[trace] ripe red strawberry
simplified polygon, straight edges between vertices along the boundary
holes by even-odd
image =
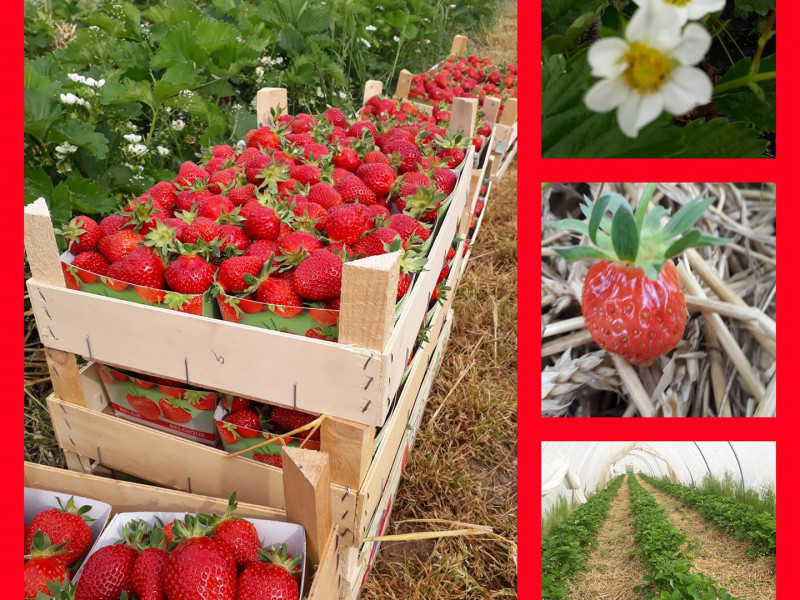
[[[130,218],[122,215],[113,214],[105,217],[101,220],[99,225],[103,232],[104,236],[109,236],[118,232],[126,224],[130,221]]]
[[[245,280],[245,275],[258,276],[264,264],[264,259],[259,256],[251,256],[244,255],[229,258],[222,262],[219,268],[217,275],[218,282],[225,292],[241,292],[248,288],[249,284]]]
[[[257,256],[262,258],[265,263],[269,258],[278,254],[280,249],[279,244],[273,240],[256,240],[249,245],[245,251],[245,255],[250,256]]]
[[[76,256],[72,264],[74,266],[94,274],[105,275],[109,266],[108,262],[102,254],[98,252],[90,251],[92,252],[82,252]],[[85,283],[92,283],[96,278],[92,277],[89,282],[84,278],[88,275],[80,272],[79,276]]]
[[[245,225],[245,232],[251,240],[264,239],[274,240],[278,239],[281,222],[273,209],[267,206],[258,206],[253,209],[248,216]]]
[[[166,550],[168,545],[167,537],[163,529],[157,526],[149,528],[145,521],[138,519],[128,523],[123,527],[122,536],[123,541],[137,550],[138,555],[131,570],[131,587],[140,600],[164,600],[164,595],[161,577],[168,555]]]
[[[450,169],[438,167],[434,169],[434,179],[436,183],[437,191],[439,191],[447,196],[454,190],[457,180],[455,173]]]
[[[219,219],[223,212],[230,213],[236,208],[233,204],[227,197],[220,195],[213,195],[202,200],[197,210],[198,217],[205,217],[214,220]]]
[[[242,227],[232,224],[225,224],[220,226],[220,233],[219,238],[221,242],[220,250],[224,251],[228,248],[236,248],[239,252],[244,251],[250,246],[250,241]]]
[[[242,409],[251,407],[253,403],[253,400],[237,397],[231,398],[227,396],[223,396],[222,401],[224,408],[230,412],[235,412]]]
[[[343,203],[356,202],[366,205],[376,204],[376,193],[369,187],[358,177],[354,175],[350,175],[341,179],[335,183],[334,188],[340,195]]]
[[[229,168],[217,171],[212,174],[209,181],[208,189],[214,194],[219,194],[235,185],[237,171],[233,168]]]
[[[295,292],[288,279],[282,279],[274,277],[270,277],[261,284],[257,290],[256,297],[258,301],[267,304],[274,305],[274,312],[279,316],[286,318],[291,318],[303,311],[303,301]]]
[[[309,185],[313,185],[319,182],[321,174],[319,168],[313,164],[301,164],[293,167],[290,171],[290,176],[303,184]]]
[[[376,221],[379,217],[384,219],[388,218],[391,214],[387,207],[378,204],[365,207],[368,215],[367,228],[374,228],[376,225]]]
[[[465,157],[465,151],[460,148],[444,148],[437,151],[437,156],[441,159],[445,159],[445,164],[450,168],[456,168],[462,163]]]
[[[297,582],[287,570],[280,566],[272,564],[258,563],[246,568],[239,577],[236,600],[297,600],[300,596]]]
[[[363,120],[353,123],[348,129],[348,136],[351,137],[362,138],[362,131],[366,130],[371,135],[373,139],[377,138],[377,134],[375,125],[371,121]]]
[[[239,436],[246,438],[253,438],[258,436],[261,429],[261,425],[260,418],[257,412],[249,408],[242,408],[225,416],[222,421],[236,426],[236,431]]]
[[[67,249],[72,253],[76,255],[83,252],[87,252],[95,249],[99,240],[104,237],[104,233],[101,227],[92,218],[85,216],[77,216],[70,220],[66,225],[62,231],[60,231],[67,243]]]
[[[332,159],[334,166],[348,171],[353,172],[360,166],[361,162],[356,151],[350,148],[345,147],[340,150]]]
[[[216,268],[199,255],[197,248],[184,248],[185,254],[179,255],[168,265],[164,273],[166,282],[172,290],[185,294],[203,294],[213,283]]]
[[[310,300],[324,300],[339,297],[341,293],[342,273],[342,260],[337,256],[324,248],[316,251],[307,258],[297,267],[292,276],[292,287],[300,297]]]
[[[233,511],[237,508],[235,491],[231,496],[225,514],[221,517],[216,517],[211,525],[213,532],[213,539],[217,542],[235,558],[236,566],[241,569],[257,563],[262,548],[258,533],[254,525],[250,521],[232,516]]]
[[[162,584],[167,600],[187,600],[191,599],[214,600],[235,600],[237,579],[236,561],[226,549],[216,541],[204,536],[199,524],[193,517],[188,516],[185,524],[176,524],[174,530],[177,538],[182,540],[169,555],[162,574]]]
[[[339,109],[334,107],[330,107],[322,113],[327,117],[329,122],[335,126],[347,129],[348,125],[347,120],[343,112]]]
[[[144,396],[136,396],[129,394],[125,396],[132,409],[140,414],[144,418],[153,421],[160,419],[161,413],[158,405],[152,400]]]
[[[75,592],[75,600],[118,600],[124,590],[130,599],[133,593],[131,578],[131,572],[138,554],[136,550],[127,544],[115,544],[102,547],[96,551],[90,556],[85,564]]]
[[[419,168],[418,164],[422,157],[421,153],[415,144],[403,139],[397,139],[386,144],[385,151],[386,155],[397,154],[401,160],[398,169],[398,173],[403,173],[411,171],[417,171]]]
[[[163,262],[154,252],[152,248],[145,246],[139,246],[121,260],[109,266],[106,275],[111,278],[141,286],[158,289],[163,289],[165,285],[164,273],[165,269]]]
[[[92,508],[88,506],[77,507],[72,496],[65,505],[58,498],[59,508],[48,509],[41,512],[34,517],[26,531],[25,542],[25,554],[30,554],[35,533],[41,530],[53,546],[66,543],[62,549],[65,553],[53,556],[57,562],[65,566],[69,566],[79,559],[90,547],[92,536],[91,530],[86,522],[86,513]]]
[[[356,176],[362,180],[378,197],[388,195],[396,179],[395,172],[388,163],[370,163],[368,164],[363,164],[356,170]]]
[[[682,337],[687,315],[685,301],[675,266],[670,259],[688,247],[726,243],[730,240],[704,236],[692,227],[712,203],[714,198],[696,199],[683,206],[675,218],[662,228],[658,219],[646,218],[648,200],[656,186],[652,184],[645,189],[646,199],[641,201],[635,218],[626,200],[619,201],[617,196],[603,196],[595,203],[587,199],[583,211],[590,218],[589,237],[593,242],[598,240],[598,228],[592,228],[591,223],[597,223],[606,237],[600,249],[577,247],[555,250],[568,261],[598,257],[601,261],[591,267],[583,285],[582,308],[587,328],[600,348],[619,354],[635,365],[646,366],[676,346]],[[587,233],[585,223],[577,226],[567,221],[563,229]],[[614,214],[613,218],[600,220],[608,209]]]
[[[176,177],[172,180],[175,185],[183,187],[191,186],[196,182],[200,180],[208,180],[210,177],[209,173],[204,169],[192,162],[187,161],[182,164]]]
[[[275,406],[271,408],[270,416],[270,420],[275,424],[289,431],[297,429],[304,426],[318,418],[315,415],[282,407]],[[320,441],[320,432],[319,428],[309,439],[316,441]],[[306,434],[302,433],[298,436],[302,437]]]
[[[120,261],[133,251],[139,244],[145,241],[144,236],[129,229],[121,229],[115,233],[102,238],[98,242],[97,246],[100,251],[111,264]]]
[[[36,598],[39,592],[49,595],[47,582],[67,582],[70,578],[66,566],[54,558],[60,550],[60,546],[51,545],[49,538],[37,530],[33,543],[24,565],[24,598]]]
[[[288,233],[280,242],[280,246],[282,253],[286,255],[295,254],[300,252],[304,252],[309,254],[315,250],[321,248],[321,244],[318,238],[312,234],[299,231]]]
[[[192,420],[192,414],[186,409],[190,405],[186,401],[176,398],[162,398],[157,402],[165,418],[170,421],[177,423],[187,423]]]
[[[328,212],[326,224],[326,232],[332,241],[341,241],[347,244],[353,244],[366,231],[369,214],[366,208],[359,204],[345,204],[332,207]]]
[[[384,245],[391,247],[392,243],[396,240],[400,243],[401,239],[397,231],[386,227],[378,229],[358,240],[353,246],[353,250],[358,254],[367,257],[388,253]]]
[[[280,468],[282,468],[282,456],[279,454],[267,454],[257,451],[253,454],[252,458],[258,462],[266,464]]]
[[[280,149],[280,140],[277,134],[272,130],[270,126],[262,126],[262,127],[252,132],[248,140],[247,145],[248,148],[264,149]]]
[[[207,217],[198,216],[182,228],[178,236],[178,240],[184,244],[197,244],[200,239],[210,243],[215,239],[220,237],[220,225],[213,220]]]
[[[180,212],[192,210],[195,205],[199,204],[205,199],[213,195],[209,190],[205,189],[196,191],[191,189],[183,190],[178,193],[175,203],[175,211]]]
[[[385,226],[389,227],[399,233],[404,242],[408,242],[412,236],[418,236],[423,241],[427,240],[430,236],[431,232],[416,219],[408,215],[399,214],[391,216],[392,217],[386,221]]]
[[[366,154],[363,158],[362,163],[365,164],[382,163],[388,165],[390,164],[388,157],[379,150],[372,150]]]
[[[232,202],[234,206],[241,206],[254,199],[255,185],[251,183],[248,183],[241,187],[233,187],[228,193],[228,199]]]
[[[318,204],[327,210],[334,206],[342,204],[342,199],[340,194],[331,186],[327,183],[322,182],[312,185],[308,194],[308,200]]]

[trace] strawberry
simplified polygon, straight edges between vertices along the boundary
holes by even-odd
[[[331,107],[326,109],[323,114],[327,117],[328,121],[335,126],[343,128],[347,128],[348,124],[345,115],[339,108]]]
[[[197,244],[201,239],[209,244],[215,239],[219,238],[221,234],[220,225],[208,217],[198,216],[185,225],[181,230],[178,236],[178,240],[184,244]]]
[[[95,249],[99,241],[104,235],[103,229],[92,218],[85,216],[77,216],[70,220],[66,225],[63,230],[56,231],[63,236],[67,243],[67,250],[76,255],[83,252],[87,252]]]
[[[239,577],[236,600],[297,600],[299,596],[299,590],[297,582],[285,568],[274,564],[257,563],[246,568]]]
[[[376,204],[376,194],[365,182],[355,175],[350,175],[341,179],[334,184],[334,188],[341,197],[343,203],[358,202],[365,205]]]
[[[111,264],[120,261],[133,251],[137,246],[145,241],[144,236],[129,229],[121,229],[115,233],[104,237],[100,239],[97,245],[98,249]]]
[[[45,510],[37,514],[30,523],[25,535],[25,554],[30,554],[36,532],[41,531],[49,540],[51,544],[55,546],[66,543],[62,549],[65,553],[55,555],[54,559],[59,563],[65,566],[69,566],[75,562],[88,550],[91,543],[92,533],[86,521],[92,519],[85,515],[92,508],[87,505],[80,507],[75,506],[74,498],[70,497],[65,506],[58,497],[59,507]]]
[[[144,246],[139,246],[123,259],[109,266],[106,275],[111,278],[141,286],[158,289],[163,289],[165,285],[164,273],[165,269],[163,262],[154,252],[152,248]]]
[[[266,464],[280,468],[282,468],[282,456],[279,454],[266,454],[262,452],[257,451],[253,454],[252,458],[258,462]]]
[[[222,262],[217,273],[217,278],[218,282],[225,292],[241,292],[248,288],[250,284],[245,279],[246,274],[254,277],[258,276],[264,264],[264,259],[259,256],[250,256],[244,255],[229,258]]]
[[[166,600],[187,600],[191,599],[214,600],[235,600],[236,595],[237,575],[236,562],[232,555],[218,542],[205,536],[199,521],[191,516],[186,516],[186,523],[177,523],[174,528],[176,540],[181,540],[170,554],[164,567],[161,578]]]
[[[182,187],[188,187],[202,180],[208,180],[210,176],[208,172],[196,164],[188,161],[182,164],[177,175],[172,181],[175,185]]]
[[[302,555],[294,556],[289,555],[287,546],[284,542],[277,550],[273,545],[269,550],[262,551],[260,558],[261,561],[281,566],[287,570],[298,582],[302,574],[301,566],[302,560]]]
[[[249,408],[242,408],[231,413],[223,418],[223,422],[236,426],[235,430],[238,435],[245,438],[256,438],[261,430],[261,425],[260,418],[257,412]]]
[[[242,409],[251,407],[253,403],[253,400],[237,397],[223,396],[222,403],[225,409],[231,412],[235,412]]]
[[[582,209],[590,223],[567,221],[561,228],[586,234],[599,248],[577,247],[555,249],[566,260],[597,258],[601,260],[590,268],[583,285],[582,308],[587,328],[598,345],[605,350],[619,354],[635,365],[646,366],[675,347],[682,338],[687,315],[685,301],[675,266],[670,259],[689,247],[727,243],[731,240],[705,236],[692,227],[712,203],[714,198],[695,199],[683,206],[662,229],[659,219],[667,212],[660,206],[647,215],[647,205],[656,187],[653,183],[646,187],[635,218],[627,201],[616,195],[606,195],[593,202],[587,199]],[[604,217],[608,209],[614,217],[609,220]]]
[[[125,224],[127,224],[130,218],[122,215],[114,214],[105,217],[101,220],[99,225],[105,236],[110,236],[122,229]]]
[[[183,407],[189,406],[186,401],[176,398],[160,398],[158,404],[165,418],[170,421],[176,423],[187,423],[192,420],[192,416],[190,412]]]
[[[366,231],[369,214],[366,208],[359,204],[345,204],[332,207],[327,213],[326,232],[332,241],[341,241],[347,244],[353,244]]]
[[[248,246],[245,252],[245,256],[257,256],[262,258],[265,263],[269,258],[278,254],[280,250],[279,244],[273,240],[256,240]]]
[[[285,318],[291,318],[302,312],[303,308],[303,301],[294,291],[289,280],[270,277],[259,286],[256,293],[257,300],[265,304],[273,305],[275,314]]]
[[[175,211],[180,212],[190,211],[191,210],[205,199],[214,195],[207,189],[197,190],[188,189],[180,191],[177,195],[175,203]]]
[[[155,526],[151,530],[143,520],[134,520],[124,526],[122,534],[123,540],[139,552],[131,571],[131,587],[140,600],[164,600],[164,595],[161,576],[168,557],[167,550],[167,537],[162,528]]]
[[[339,297],[341,293],[342,273],[342,261],[338,256],[323,248],[314,252],[297,267],[292,276],[292,286],[294,290],[300,297],[310,300],[324,300]]]
[[[318,204],[327,210],[334,206],[342,204],[342,196],[330,185],[327,183],[321,182],[313,185],[311,187],[308,194],[308,200]]]
[[[130,599],[133,593],[131,578],[131,572],[138,554],[135,548],[125,544],[115,544],[102,547],[93,553],[86,562],[76,588],[75,595],[75,600],[118,600],[124,591]]]
[[[447,196],[454,190],[457,180],[456,174],[450,169],[438,167],[434,169],[434,180],[436,184],[437,191],[439,191]]]
[[[36,598],[39,592],[49,595],[47,582],[58,582],[63,583],[70,580],[65,564],[55,559],[63,547],[63,545],[52,546],[48,537],[44,535],[41,531],[37,531],[33,538],[33,542],[24,564],[24,598]]]
[[[245,251],[250,246],[250,241],[242,227],[234,224],[225,224],[220,226],[220,233],[219,237],[221,244],[220,250],[224,251],[229,248],[234,248],[239,252]]]
[[[290,171],[290,176],[303,184],[309,185],[313,185],[319,182],[321,174],[319,167],[313,164],[301,164],[293,167]]]
[[[378,197],[388,195],[396,179],[395,173],[391,166],[387,163],[370,163],[363,164],[356,170],[356,176],[362,180]]]
[[[401,238],[397,231],[386,227],[378,229],[358,240],[353,246],[353,251],[365,257],[378,255],[387,253],[394,242],[398,240],[398,246],[400,246]]]
[[[237,172],[234,168],[228,168],[223,170],[217,171],[211,175],[208,187],[209,191],[215,194],[221,194],[235,185]]]
[[[225,513],[222,517],[215,517],[210,527],[213,531],[213,539],[217,542],[235,558],[236,566],[241,569],[257,563],[262,547],[256,527],[249,521],[231,516],[237,506],[235,491],[230,497],[228,506]]]
[[[172,290],[184,294],[202,294],[212,285],[216,269],[200,255],[203,251],[203,246],[183,245],[179,243],[179,250],[181,254],[174,259],[167,267],[164,274],[166,282]]]
[[[388,155],[396,154],[401,158],[398,168],[398,173],[403,173],[411,171],[416,171],[419,169],[418,164],[422,157],[421,153],[415,144],[407,140],[401,139],[396,139],[386,144],[384,152]]]
[[[277,240],[279,234],[281,222],[273,209],[267,206],[257,206],[249,215],[245,224],[245,232],[251,240],[264,239],[273,240]]]
[[[200,217],[205,217],[212,220],[216,220],[219,219],[223,212],[230,213],[236,208],[233,204],[227,197],[220,195],[213,195],[202,200],[197,210],[197,215]]]
[[[184,399],[190,403],[192,407],[198,410],[213,410],[216,408],[217,400],[216,392],[207,392],[195,390],[189,390],[184,393]]]
[[[253,132],[248,139],[247,144],[247,148],[266,149],[280,149],[280,140],[277,134],[272,130],[270,126],[263,126]]]
[[[432,232],[416,219],[408,215],[401,214],[390,216],[392,217],[386,221],[385,226],[395,230],[399,233],[404,242],[409,242],[413,236],[417,236],[423,241],[427,240]]]
[[[251,183],[248,183],[241,187],[233,187],[228,193],[228,199],[232,202],[234,206],[242,206],[255,197],[255,185]]]
[[[125,396],[132,409],[140,414],[143,418],[151,421],[155,421],[159,419],[161,415],[161,411],[156,403],[152,400],[144,396],[136,396],[129,394]]]
[[[75,257],[72,265],[78,268],[94,274],[105,275],[109,267],[109,263],[101,253],[93,252],[82,252]],[[89,273],[80,273],[79,271],[78,275],[85,283],[92,283],[97,279],[94,277],[88,277]]]
[[[371,135],[373,139],[377,138],[377,134],[375,126],[371,121],[362,120],[354,123],[348,128],[348,137],[362,138],[362,131],[366,130]]]
[[[270,420],[276,425],[290,431],[300,428],[317,419],[315,415],[282,407],[275,406],[271,408],[270,416]],[[309,439],[316,441],[320,441],[320,432],[318,428]],[[304,433],[301,436],[308,434]]]
[[[348,171],[353,173],[360,166],[361,162],[355,150],[344,147],[346,148],[341,148],[338,154],[334,155],[332,159],[334,166]]]
[[[363,157],[362,162],[364,164],[382,163],[388,165],[390,164],[388,157],[379,150],[373,150],[369,152]]]

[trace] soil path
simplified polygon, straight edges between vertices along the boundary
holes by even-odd
[[[598,533],[598,543],[588,562],[588,572],[581,574],[570,586],[569,597],[574,600],[588,599],[605,600],[639,600],[645,596],[633,592],[634,586],[641,585],[646,571],[633,553],[635,549],[633,521],[630,510],[629,491],[626,478],[611,504],[608,518]]]
[[[640,478],[639,482],[660,504],[675,527],[690,539],[697,541],[698,547],[690,552],[694,560],[694,569],[714,579],[732,595],[740,600],[774,600],[776,596],[775,563],[774,558],[760,557],[752,558],[747,555],[748,544],[713,528],[699,513],[682,505],[679,501],[659,490]]]

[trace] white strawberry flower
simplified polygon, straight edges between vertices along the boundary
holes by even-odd
[[[79,74],[75,73],[69,73],[67,76],[70,80],[77,83],[77,82],[81,82],[85,81],[85,77]]]
[[[259,66],[258,65],[255,69],[256,76],[260,78],[263,77],[265,71],[264,71],[263,67]]]
[[[126,134],[122,136],[125,140],[132,143],[136,143],[141,142],[142,138],[142,136],[141,135],[133,134]]]
[[[639,130],[656,119],[664,111],[674,115],[685,114],[696,106],[710,102],[713,89],[710,79],[702,70],[693,67],[703,59],[711,44],[711,37],[704,27],[694,23],[683,26],[677,7],[658,0],[640,0],[641,6],[632,17],[625,32],[625,39],[613,37],[600,39],[589,48],[588,59],[592,75],[601,78],[585,95],[584,102],[590,110],[602,113],[617,109],[617,121],[624,134],[632,138],[637,137]]]
[[[363,38],[359,38],[360,40],[368,49],[371,48],[371,43],[367,40]]]
[[[71,105],[77,103],[79,99],[78,97],[71,93],[63,94],[63,92],[60,96],[61,102],[67,104]]]
[[[706,15],[723,9],[725,5],[725,0],[655,0],[675,7],[676,7],[684,24],[687,20],[698,20]],[[652,0],[633,0],[636,4],[642,5]]]
[[[367,25],[365,28],[366,32],[367,31],[373,32],[377,30],[377,29],[375,26],[371,25]]]
[[[393,39],[395,43],[399,43],[400,41],[400,37],[394,34]]]
[[[171,122],[171,125],[174,131],[181,131],[185,126],[185,122],[181,119],[176,119]]]
[[[130,144],[126,147],[128,151],[137,156],[145,155],[148,151],[147,146],[140,144]]]
[[[82,82],[86,85],[90,87],[94,87],[97,81],[90,77],[88,78],[87,78]]]
[[[77,151],[78,147],[69,143],[70,142],[64,141],[61,145],[57,145],[55,148],[56,153],[60,155],[64,155],[71,154]]]
[[[170,149],[159,145],[156,148],[160,156],[165,156],[170,154]]]

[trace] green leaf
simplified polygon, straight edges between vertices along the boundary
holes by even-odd
[[[608,205],[611,200],[611,196],[607,194],[599,198],[594,205],[591,215],[588,227],[588,234],[593,243],[597,244],[597,232]]]
[[[555,251],[569,262],[586,259],[599,259],[612,260],[614,258],[601,250],[587,246],[576,246],[569,248],[554,248]]]
[[[637,229],[635,219],[630,209],[627,205],[617,210],[612,220],[612,244],[617,255],[621,260],[626,261],[634,262],[638,253],[639,241],[639,233]]]
[[[71,206],[73,210],[82,214],[104,214],[110,211],[116,206],[117,202],[116,198],[109,196],[107,188],[73,173],[66,181],[67,186],[71,194]]]
[[[295,24],[298,30],[307,33],[318,33],[325,32],[330,28],[331,22],[328,12],[321,8],[313,4],[309,4],[306,9],[299,15]]]
[[[549,37],[553,36],[564,35],[587,13],[598,14],[608,3],[602,0],[542,0],[542,39],[546,42]],[[587,29],[591,22],[586,25]]]
[[[548,223],[549,225],[559,229],[577,233],[589,236],[588,226],[585,221],[574,219],[562,219],[564,220]]]
[[[49,175],[40,167],[35,166],[30,163],[26,163],[24,174],[24,203],[28,204],[41,197],[48,198],[52,195],[54,187]]]
[[[92,126],[74,119],[62,121],[53,126],[50,136],[50,140],[57,142],[67,141],[74,145],[89,151],[99,160],[104,160],[108,153],[108,140],[103,134],[96,132]]]
[[[60,227],[70,219],[72,213],[71,204],[71,193],[66,183],[61,181],[54,189],[51,196],[45,198],[51,213],[51,217],[53,224]]]
[[[737,11],[746,12],[754,12],[762,16],[766,15],[768,11],[775,10],[776,6],[775,0],[734,0],[734,4]]]
[[[743,122],[729,122],[721,117],[710,121],[698,120],[693,121],[681,130],[683,134],[683,149],[674,157],[683,158],[762,158],[767,148],[767,141],[759,138],[760,132]]]
[[[638,229],[641,230],[647,211],[649,203],[658,185],[654,183],[647,183],[638,204],[635,216]]]
[[[720,113],[732,119],[752,123],[764,131],[775,132],[776,88],[775,80],[768,80],[757,83],[759,88],[763,94],[763,98],[759,98],[750,88],[746,87],[735,88],[714,96],[714,103]],[[747,75],[752,65],[752,59],[748,57],[739,61],[727,71],[716,85],[720,85]],[[775,54],[762,59],[758,69],[761,73],[775,71],[776,63]]]
[[[279,45],[289,57],[294,57],[308,52],[308,45],[304,36],[294,28],[285,28],[281,30]]]
[[[24,105],[25,115],[25,132],[34,136],[43,142],[46,141],[48,131],[53,124],[62,117],[63,111],[60,105],[55,102],[50,94],[41,91],[37,89],[29,89],[25,91]]]
[[[544,49],[553,54],[567,51],[582,35],[592,25],[596,13],[592,11],[588,11],[578,16],[567,29],[564,34],[554,34],[543,40],[542,45]]]
[[[698,197],[681,207],[673,216],[664,228],[663,233],[665,240],[682,234],[690,229],[700,219],[702,215],[715,200],[711,197],[702,200]]]
[[[125,89],[116,99],[114,102],[123,102],[134,101],[142,103],[153,109],[155,105],[152,88],[147,81],[137,81],[135,82],[129,81],[124,83]]]

